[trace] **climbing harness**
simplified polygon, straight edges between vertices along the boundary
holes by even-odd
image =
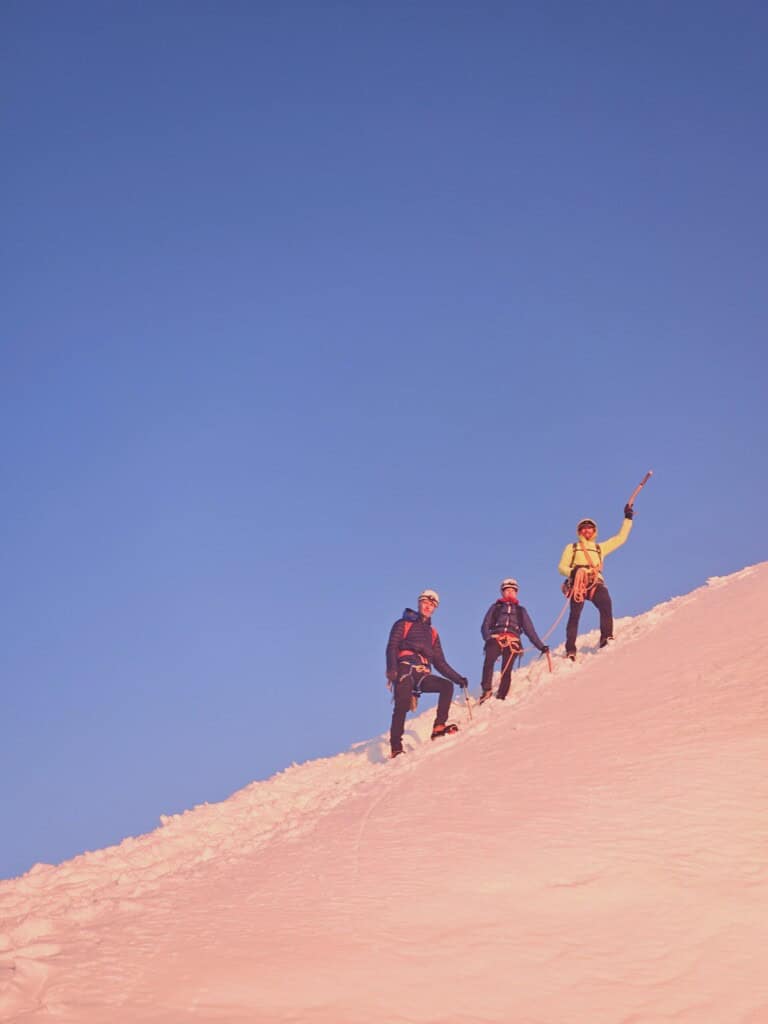
[[[430,670],[428,664],[412,662],[411,663],[401,662],[399,673],[399,680],[410,680],[411,689],[410,710],[414,711],[417,709],[418,699],[421,695],[420,679],[423,675],[428,674]]]
[[[502,677],[514,662],[515,658],[518,656],[522,657],[524,651],[519,635],[512,633],[505,633],[494,637],[494,639],[502,650],[509,650],[509,654],[502,668]]]

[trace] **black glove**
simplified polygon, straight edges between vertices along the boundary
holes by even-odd
[[[469,686],[467,678],[463,677],[461,677],[459,683],[462,689],[466,689]]]
[[[626,504],[624,508],[624,518],[629,519],[627,520],[632,520],[634,515],[634,511],[631,505]]]
[[[398,675],[397,670],[388,670],[386,673],[386,677],[389,681],[393,683],[397,681]]]
[[[549,653],[550,649],[548,645],[544,645],[541,649],[541,654],[545,654]]]

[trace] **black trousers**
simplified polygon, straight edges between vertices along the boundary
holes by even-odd
[[[401,750],[406,716],[411,706],[411,699],[415,685],[423,693],[439,693],[439,698],[434,726],[446,725],[453,694],[453,683],[447,679],[427,673],[417,674],[411,671],[411,667],[406,665],[400,668],[397,682],[394,685],[394,705],[390,733],[390,744],[393,752]]]
[[[595,605],[599,612],[600,618],[600,642],[604,643],[613,633],[613,618],[611,597],[605,585],[600,582],[589,600]],[[576,602],[571,598],[570,607],[570,613],[566,628],[566,654],[576,654],[576,640],[579,622],[585,602]]]
[[[485,646],[485,656],[482,673],[481,687],[483,692],[491,690],[493,673],[496,662],[501,655],[502,661],[502,671],[500,683],[496,696],[503,700],[509,692],[511,681],[511,674],[517,655],[513,655],[510,647],[502,647],[494,637],[490,637]]]

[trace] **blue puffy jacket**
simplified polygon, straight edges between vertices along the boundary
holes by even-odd
[[[513,633],[519,636],[523,632],[539,651],[543,651],[545,646],[538,636],[529,615],[524,607],[515,601],[506,601],[499,599],[492,604],[485,615],[481,628],[483,640],[487,642],[489,638],[506,633]]]
[[[411,609],[406,609],[402,617],[393,624],[389,637],[386,651],[387,673],[397,672],[401,651],[410,651],[422,657],[425,663],[436,668],[438,672],[458,685],[462,685],[463,678],[446,662],[439,636],[431,624],[431,618],[425,618]],[[405,638],[405,622],[412,623]]]

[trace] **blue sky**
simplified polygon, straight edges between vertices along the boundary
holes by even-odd
[[[605,565],[617,615],[636,614],[707,579],[765,559],[766,444],[766,9],[758,3],[69,3],[5,3],[0,18],[4,125],[0,462],[3,485],[0,797],[3,825],[0,877],[155,828],[160,815],[216,799],[298,761],[332,754],[389,727],[383,651],[390,625],[426,585],[442,594],[436,618],[448,659],[478,689],[482,655],[479,626],[503,576],[515,575],[536,626],[544,633],[562,607],[556,563],[580,516],[594,516],[604,538],[618,530],[626,497],[649,467],[656,473],[638,500],[634,535]]]

